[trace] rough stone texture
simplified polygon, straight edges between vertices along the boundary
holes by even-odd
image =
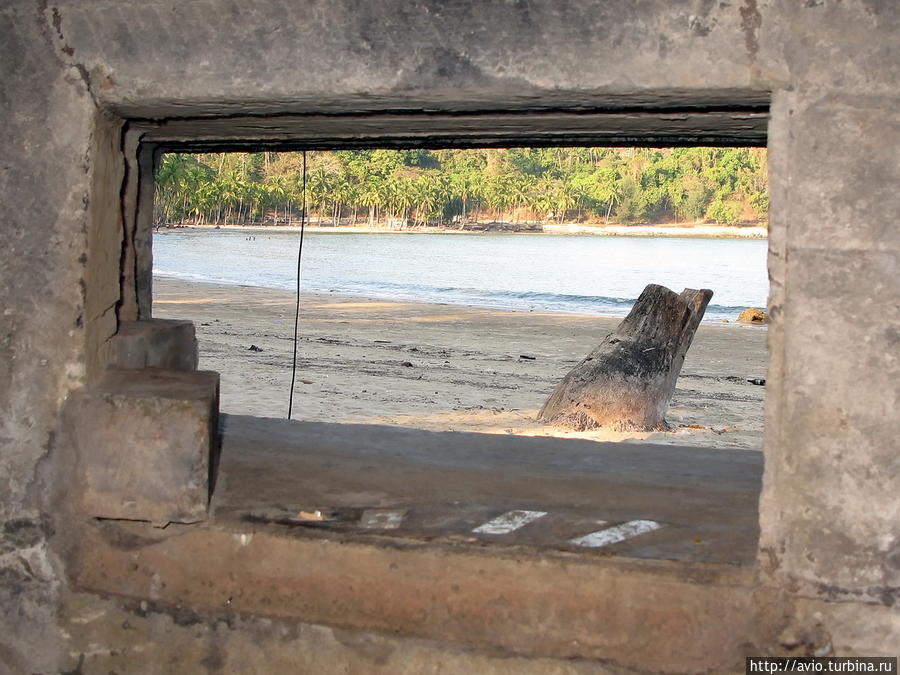
[[[154,368],[189,371],[198,369],[198,350],[194,325],[191,321],[177,320],[150,319],[137,321],[120,321],[118,332],[106,344],[105,364],[109,367],[127,369]]]
[[[109,0],[7,0],[0,9],[0,147],[0,192],[3,196],[0,349],[0,579],[0,662],[13,672],[55,672],[64,661],[56,607],[64,570],[48,545],[52,530],[75,525],[65,520],[54,524],[46,496],[69,479],[58,423],[65,396],[97,371],[99,348],[115,332],[124,223],[112,197],[123,193],[122,116],[155,119],[200,115],[408,110],[684,108],[717,104],[758,105],[771,91],[770,168],[773,186],[769,260],[771,279],[765,488],[761,504],[761,578],[789,607],[764,621],[785,621],[787,634],[827,633],[836,650],[877,649],[897,642],[897,498],[898,292],[900,253],[897,146],[900,15],[893,0],[809,0],[805,2],[669,0],[400,1],[290,0],[116,3]],[[146,261],[137,260],[140,301],[146,306]]]
[[[93,387],[77,391],[69,397],[64,414],[65,426],[76,460],[75,491],[81,512],[91,517],[143,520],[157,524],[198,522],[205,519],[209,502],[211,466],[215,466],[215,443],[218,407],[218,373],[204,371],[186,372],[146,368],[142,370],[110,370]]]

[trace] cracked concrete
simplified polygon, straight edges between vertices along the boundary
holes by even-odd
[[[127,672],[129,660],[140,672],[162,671],[192,630],[164,618],[132,621],[121,603],[69,595],[65,554],[52,534],[83,523],[65,499],[70,458],[59,414],[67,395],[103,372],[102,346],[124,319],[135,319],[150,287],[129,276],[122,287],[121,269],[147,275],[146,242],[137,223],[134,265],[122,255],[132,247],[120,196],[126,169],[122,131],[135,118],[165,126],[171,118],[426,111],[452,116],[463,111],[659,112],[771,107],[768,136],[772,192],[770,241],[771,315],[764,481],[761,502],[757,620],[764,628],[753,647],[776,654],[827,648],[837,654],[888,653],[900,635],[897,605],[897,453],[900,364],[897,357],[900,244],[897,162],[900,14],[891,0],[776,2],[533,0],[529,3],[450,1],[356,3],[342,0],[266,0],[249,5],[238,0],[116,2],[112,0],[8,0],[0,9],[0,111],[0,192],[3,196],[0,343],[0,579],[0,672],[51,672],[88,668],[86,653],[103,652],[93,663]],[[401,636],[389,639],[316,627],[289,628],[251,617],[234,629],[208,628],[185,662],[201,673],[298,663],[322,671],[364,667],[391,673],[392,655],[421,649]],[[539,666],[521,659],[467,654],[429,644],[427,666],[500,672]],[[543,664],[548,672],[614,672],[618,664]],[[229,120],[208,119],[207,142],[221,142]],[[203,141],[203,124],[174,131],[174,140]],[[66,610],[80,602],[96,603],[89,616]],[[135,655],[140,644],[157,659]]]

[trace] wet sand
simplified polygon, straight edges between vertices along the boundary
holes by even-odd
[[[536,412],[561,378],[619,323],[617,318],[473,308],[455,305],[389,301],[312,293],[303,295],[293,419],[335,422],[402,425],[425,429],[574,437],[596,440],[648,440],[657,443],[728,448],[762,448],[764,387],[750,384],[747,379],[766,377],[766,328],[731,325],[701,326],[687,357],[667,418],[673,431],[638,434],[606,431],[572,432],[535,422]],[[154,279],[154,317],[194,320],[200,345],[200,368],[219,371],[222,378],[221,409],[225,412],[285,418],[291,374],[294,297],[288,292],[265,288],[219,285],[160,278]]]

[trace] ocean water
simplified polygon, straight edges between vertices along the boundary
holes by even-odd
[[[518,310],[624,316],[647,283],[659,283],[678,292],[687,287],[713,289],[714,295],[705,315],[705,321],[734,320],[743,308],[765,307],[768,291],[766,261],[767,241],[759,240],[521,234],[476,234],[328,233],[314,232],[305,234],[301,281],[304,290],[389,299],[448,303]],[[155,233],[153,245],[154,275],[217,283],[294,290],[299,233],[206,229]]]

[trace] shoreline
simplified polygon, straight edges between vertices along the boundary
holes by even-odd
[[[573,223],[553,224],[540,224],[541,230],[519,229],[514,224],[502,223],[502,227],[492,229],[489,224],[485,224],[485,229],[462,229],[446,227],[416,227],[408,229],[394,229],[386,227],[372,227],[365,225],[346,225],[332,226],[306,225],[305,232],[316,233],[349,234],[470,234],[489,235],[493,234],[613,236],[632,237],[671,237],[725,239],[768,239],[768,227],[761,225],[736,226],[704,224],[685,225],[674,223],[646,225],[600,225],[596,226]],[[300,233],[300,225],[257,225],[189,224],[174,226],[162,226],[154,232],[161,233],[184,230],[214,231],[221,230],[283,232]]]
[[[521,309],[513,307],[447,302],[436,302],[425,300],[407,299],[395,297],[349,293],[338,291],[305,290],[301,289],[301,303],[305,297],[325,297],[357,302],[377,302],[414,303],[444,307],[456,307],[464,309],[503,312],[536,316],[553,316],[575,318],[594,318],[619,322],[624,319],[627,313],[621,315],[598,313],[587,313],[556,311],[549,309]],[[295,295],[295,290],[285,288],[208,280],[190,279],[153,272],[154,288],[157,281],[193,284],[201,286],[250,289]],[[768,324],[739,323],[736,318],[727,320],[703,318],[700,326],[712,328],[716,327],[733,329],[768,330]]]
[[[730,326],[701,325],[687,356],[667,417],[673,430],[666,432],[631,433],[602,430],[575,432],[536,422],[537,410],[562,377],[620,322],[621,318],[512,311],[430,303],[382,300],[309,292],[301,304],[299,354],[294,418],[352,424],[384,424],[433,430],[576,438],[597,441],[637,441],[694,446],[762,449],[764,389],[748,380],[766,376],[766,330],[715,330]],[[268,417],[284,417],[291,376],[294,294],[260,287],[215,284],[154,277],[154,317],[190,319],[196,325],[202,368],[222,374],[222,411]]]

